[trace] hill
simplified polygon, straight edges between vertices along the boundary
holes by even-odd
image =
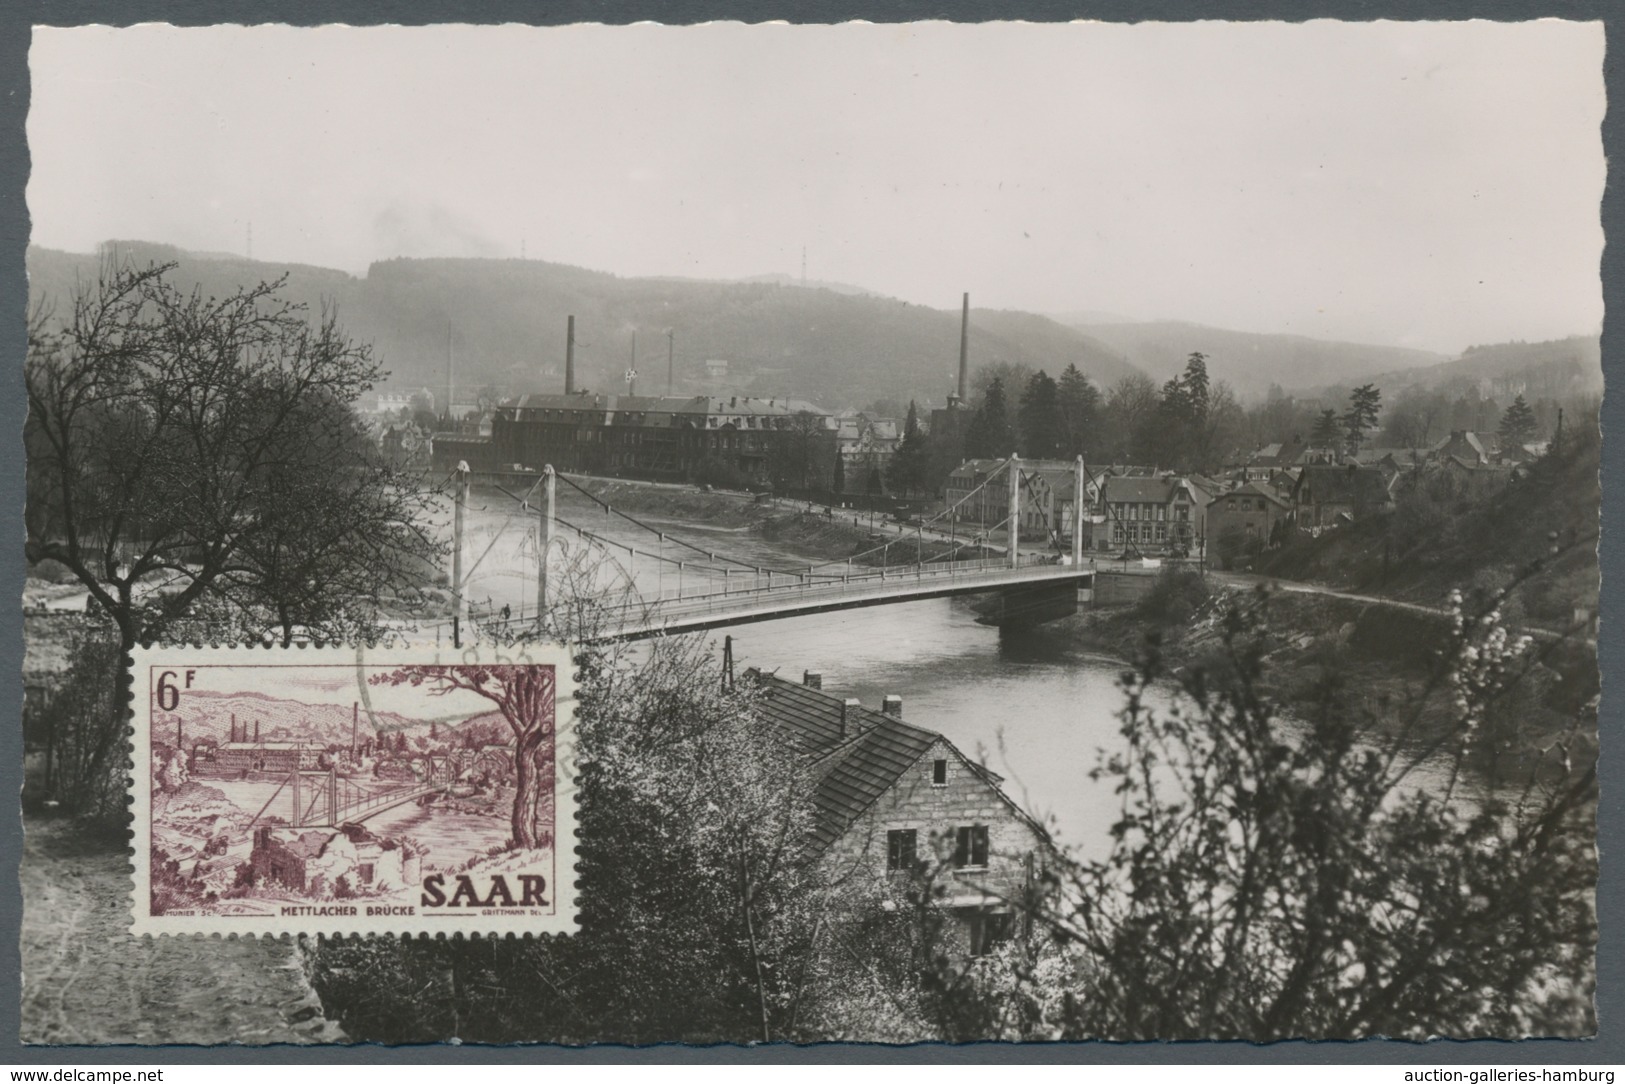
[[[165,712],[154,719],[154,728],[173,727],[178,716],[186,742],[205,736],[220,742],[229,740],[232,721],[246,725],[251,736],[257,724],[259,738],[264,741],[304,741],[324,745],[348,745],[352,732],[352,708],[344,705],[314,704],[251,693],[224,694],[195,690],[187,693],[176,711]],[[388,711],[361,712],[358,730],[362,738],[372,737],[373,729],[427,733],[431,722],[407,718]],[[485,724],[484,715],[465,720],[451,720],[442,726]]]
[[[1532,400],[1600,393],[1603,386],[1600,336],[1593,335],[1530,343],[1520,341],[1468,348],[1459,358],[1431,366],[1381,373],[1372,379],[1381,387],[1395,391],[1408,386],[1454,390],[1474,386],[1487,396],[1505,401],[1520,393]]]
[[[676,394],[721,390],[804,398],[829,408],[858,407],[880,398],[940,403],[955,381],[959,346],[959,311],[928,308],[878,296],[781,282],[709,282],[681,279],[630,278],[535,260],[399,259],[375,263],[362,278],[326,268],[249,261],[216,254],[201,259],[165,245],[114,242],[121,260],[178,262],[176,284],[216,294],[286,272],[288,298],[310,304],[333,303],[348,333],[375,346],[396,387],[446,387],[449,328],[458,388],[498,385],[510,393],[562,390],[566,316],[576,315],[578,385],[599,390],[623,389],[636,332],[641,391],[665,391],[669,340]],[[971,364],[1016,360],[1057,373],[1072,363],[1103,385],[1133,370],[1111,350],[1078,330],[1033,314],[972,310]],[[27,256],[32,295],[53,297],[62,309],[76,281],[94,277],[98,257],[31,248]],[[726,375],[712,376],[706,362],[726,360]]]
[[[1296,335],[1241,332],[1176,321],[1103,322],[1073,321],[1073,327],[1114,351],[1125,364],[1139,368],[1161,382],[1183,371],[1188,356],[1197,350],[1209,356],[1208,365],[1214,379],[1226,381],[1243,397],[1263,397],[1273,383],[1290,392],[1363,383],[1380,373],[1436,365],[1448,359],[1443,355],[1405,348],[1320,340]]]

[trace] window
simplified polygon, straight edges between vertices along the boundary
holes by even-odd
[[[964,915],[968,937],[969,955],[974,958],[989,955],[998,945],[1010,940],[1013,925],[1011,913],[972,913]]]
[[[984,825],[961,826],[956,829],[956,843],[954,857],[954,868],[979,868],[986,867],[988,858],[988,828]]]
[[[946,759],[934,759],[932,769],[932,785],[937,786],[945,786],[947,783],[947,763]]]
[[[913,870],[916,860],[917,829],[894,829],[887,832],[887,872]]]
[[[1156,540],[1159,542],[1165,542],[1167,538],[1167,526],[1163,523],[1158,523],[1156,527]]]

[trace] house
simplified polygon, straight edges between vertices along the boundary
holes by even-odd
[[[1477,462],[1461,456],[1447,454],[1437,463],[1437,477],[1444,480],[1443,492],[1450,497],[1462,497],[1472,500],[1480,500],[1504,488],[1512,478],[1514,468],[1510,465],[1495,465]]]
[[[970,759],[941,734],[903,721],[901,698],[887,697],[880,712],[823,690],[820,674],[807,673],[800,684],[752,670],[745,673],[762,690],[762,712],[786,732],[813,772],[814,829],[810,843],[835,877],[863,873],[879,878],[905,879],[925,870],[936,870],[947,889],[939,903],[953,912],[952,934],[960,955],[981,956],[1011,931],[1015,916],[1011,901],[1035,881],[1052,851],[1047,833],[1002,792],[1000,777]]]
[[[861,412],[837,414],[834,435],[836,453],[840,459],[845,492],[878,494],[883,492],[888,465],[901,440],[900,427],[895,419],[874,417]]]
[[[1462,430],[1451,432],[1449,436],[1434,445],[1428,450],[1427,457],[1433,461],[1441,463],[1448,457],[1456,457],[1469,464],[1482,466],[1494,464],[1498,458],[1497,444],[1493,438],[1471,431]]]
[[[402,841],[377,837],[361,825],[347,824],[339,828],[294,829],[263,825],[255,829],[249,862],[256,884],[277,884],[309,896],[326,897],[345,890],[355,893],[402,888],[418,882],[421,875],[421,857]]]
[[[1018,461],[1022,479],[1021,504],[1021,530],[1025,536],[1041,538],[1071,538],[1077,475],[1076,461],[1036,459],[1022,459]],[[1002,471],[1007,459],[967,459],[950,473],[946,484],[945,507],[955,509],[955,519],[988,525],[1002,524],[1009,516],[1009,485]],[[1085,488],[1086,522],[1105,478],[1116,468],[1086,468]]]
[[[1390,480],[1381,469],[1350,464],[1344,465],[1310,465],[1303,467],[1292,493],[1293,514],[1299,529],[1318,529],[1365,517],[1392,507]]]
[[[1193,483],[1187,478],[1169,473],[1151,477],[1109,475],[1103,481],[1096,502],[1099,517],[1091,548],[1104,551],[1170,552],[1182,549],[1188,552],[1199,547],[1206,534],[1206,510],[1212,497],[1207,489]]]
[[[1216,496],[1208,506],[1206,515],[1211,551],[1226,564],[1248,553],[1255,553],[1276,539],[1292,517],[1292,506],[1269,487],[1251,482],[1231,491]]]

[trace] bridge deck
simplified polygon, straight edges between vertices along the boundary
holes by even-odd
[[[1094,567],[1036,563],[1013,569],[1003,562],[962,562],[935,568],[928,564],[890,572],[876,571],[841,578],[815,579],[803,583],[720,592],[706,595],[629,604],[611,614],[593,640],[634,640],[661,635],[691,632],[793,616],[942,597],[985,593],[1018,586],[1084,584],[1094,577]]]

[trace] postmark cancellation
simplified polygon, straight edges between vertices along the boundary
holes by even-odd
[[[561,934],[575,931],[574,692],[570,651],[560,645],[288,649],[157,646],[134,651],[132,799],[135,877],[133,934]]]

